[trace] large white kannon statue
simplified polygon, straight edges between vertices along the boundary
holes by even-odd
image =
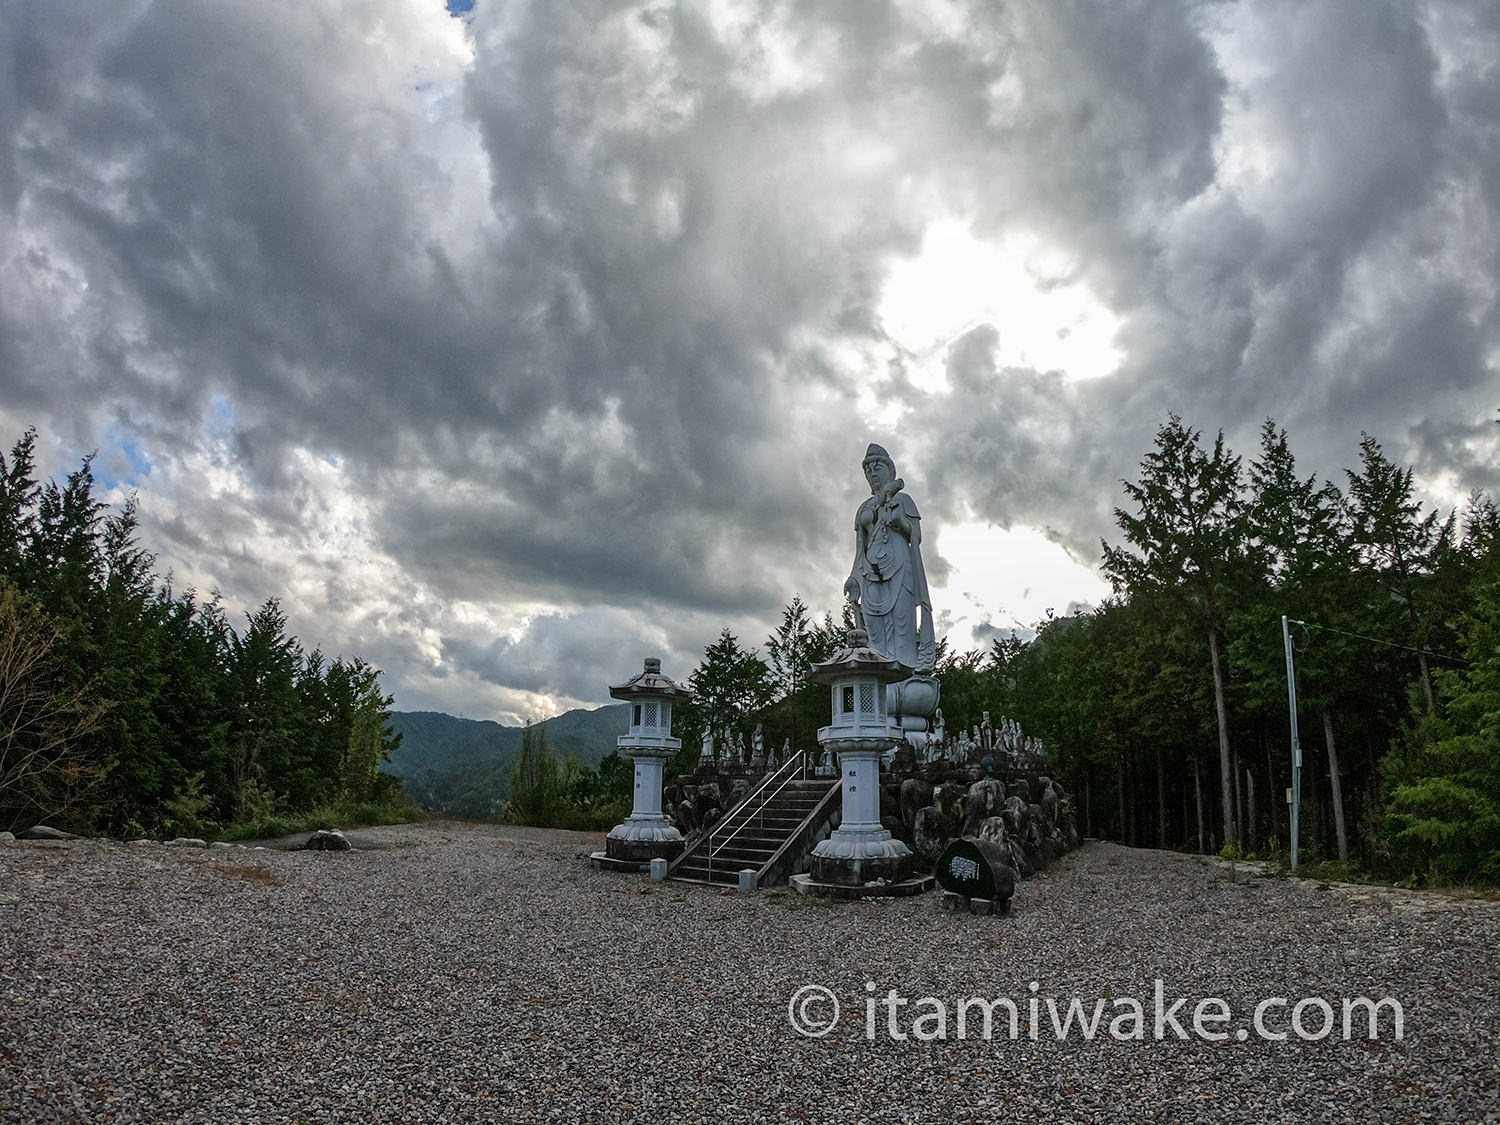
[[[936,655],[931,603],[921,552],[921,519],[914,500],[905,491],[889,453],[879,444],[870,444],[861,464],[872,495],[861,504],[855,518],[855,557],[844,591],[861,614],[871,647],[921,673],[932,672]]]

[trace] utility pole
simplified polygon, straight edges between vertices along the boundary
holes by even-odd
[[[1302,759],[1299,739],[1293,649],[1289,629],[1288,617],[1284,614],[1281,619],[1286,661],[1291,740],[1292,783],[1292,796],[1290,818],[1290,841],[1291,869],[1295,872],[1298,866],[1298,847]]]

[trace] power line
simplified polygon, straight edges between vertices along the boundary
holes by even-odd
[[[1400,644],[1324,625],[1293,619],[1288,619],[1294,623],[1309,629],[1317,629],[1367,641],[1372,643],[1405,651],[1422,654],[1444,660],[1470,666],[1471,662],[1466,659],[1422,648]]]

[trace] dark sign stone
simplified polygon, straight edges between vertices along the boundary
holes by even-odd
[[[936,864],[936,878],[944,890],[971,899],[1008,900],[1014,892],[1015,876],[1009,865],[1009,853],[1004,847],[987,840],[964,837],[952,840],[943,850]]]

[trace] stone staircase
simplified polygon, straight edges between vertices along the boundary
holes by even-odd
[[[710,829],[689,841],[683,853],[669,866],[669,879],[737,888],[741,869],[754,869],[759,887],[776,885],[806,870],[811,849],[836,827],[841,809],[841,778],[801,779],[796,771],[783,767]]]

